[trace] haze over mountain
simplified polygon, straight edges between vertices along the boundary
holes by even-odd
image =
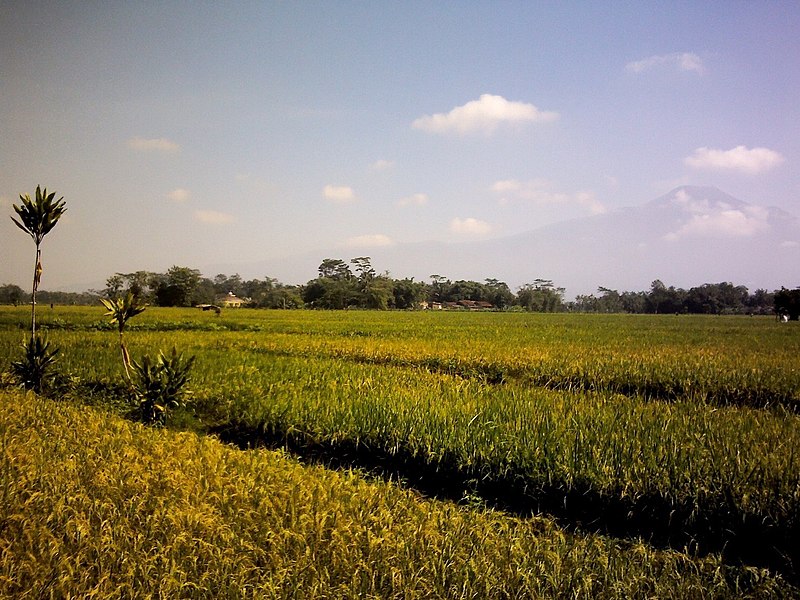
[[[361,255],[369,255],[377,271],[388,270],[394,278],[410,277],[426,281],[432,273],[455,279],[481,280],[492,277],[507,282],[512,289],[539,278],[551,279],[558,286],[565,287],[567,297],[596,291],[599,286],[631,291],[646,290],[655,278],[678,288],[725,281],[747,286],[751,291],[760,288],[773,289],[800,285],[800,219],[782,209],[746,203],[714,187],[683,186],[644,204],[553,224],[511,237],[460,243],[435,242],[397,245],[359,252],[351,248],[330,248],[293,258],[237,264],[211,265],[201,269],[207,275],[238,272],[245,278],[271,276],[287,283],[302,283],[316,276],[317,265],[325,258],[349,259]]]

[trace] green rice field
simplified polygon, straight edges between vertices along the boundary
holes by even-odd
[[[7,369],[27,334],[29,308],[0,307],[0,428],[3,513],[0,517],[0,595],[19,597],[515,598],[580,597],[796,597],[800,570],[800,329],[765,317],[418,312],[224,310],[220,316],[195,310],[150,308],[130,321],[124,336],[132,357],[173,348],[196,357],[187,408],[172,413],[165,429],[131,423],[116,332],[101,308],[41,308],[37,320],[50,341],[60,347],[58,384],[42,399],[17,390]]]

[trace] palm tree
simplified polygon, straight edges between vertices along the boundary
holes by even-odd
[[[40,245],[45,235],[51,231],[66,210],[63,197],[55,201],[55,192],[48,194],[46,188],[42,190],[37,184],[35,200],[31,199],[29,195],[20,195],[21,205],[12,205],[20,220],[10,217],[18,227],[31,236],[36,246],[36,257],[34,269],[32,292],[31,341],[35,337],[36,327],[35,309],[36,305],[36,294],[41,277],[42,270]]]
[[[124,342],[123,335],[124,329],[128,319],[143,312],[147,305],[141,302],[132,292],[128,291],[125,296],[111,299],[100,298],[100,302],[104,305],[107,310],[106,316],[111,316],[111,323],[118,325],[119,341],[126,378],[130,383],[131,380],[129,371],[130,363],[130,357]]]

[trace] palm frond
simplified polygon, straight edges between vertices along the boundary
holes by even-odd
[[[55,192],[47,194],[47,190],[37,186],[34,200],[28,195],[20,195],[21,205],[14,204],[13,208],[20,220],[11,217],[15,224],[22,230],[32,237],[37,246],[41,243],[42,239],[53,229],[66,210],[63,196],[55,201]]]

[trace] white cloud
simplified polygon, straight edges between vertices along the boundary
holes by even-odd
[[[168,199],[172,200],[172,201],[181,203],[186,202],[190,197],[190,191],[183,188],[177,188],[166,195]]]
[[[402,207],[409,206],[422,206],[427,204],[429,198],[427,194],[423,193],[416,193],[412,195],[398,200],[397,205]]]
[[[681,71],[693,71],[699,74],[703,74],[705,70],[703,63],[700,57],[693,53],[683,52],[685,53],[673,53],[662,55],[651,56],[641,60],[630,62],[625,67],[627,71],[635,73],[641,73],[659,67],[674,67]]]
[[[194,216],[197,221],[209,224],[225,224],[234,222],[236,220],[234,216],[227,213],[211,210],[198,210],[194,212]]]
[[[352,248],[361,248],[384,247],[393,245],[394,243],[390,237],[383,234],[368,234],[349,238],[345,243],[345,245]]]
[[[491,187],[491,191],[498,193],[507,193],[511,192],[514,193],[519,192],[523,185],[520,181],[516,180],[497,180]],[[536,181],[542,181],[541,179]],[[532,184],[534,182],[529,182]]]
[[[739,208],[735,208],[724,202],[710,202],[706,199],[695,200],[684,193],[679,192],[673,200],[677,204],[686,210],[691,216],[679,229],[664,236],[666,241],[674,241],[689,237],[750,237],[769,230],[768,210],[758,206],[746,206]]]
[[[680,188],[670,200],[671,203],[686,207],[691,211],[696,210],[697,204],[687,192],[686,190]],[[708,204],[707,200],[703,200],[706,206]]]
[[[348,186],[336,186],[328,184],[323,188],[323,196],[328,200],[334,203],[344,204],[352,202],[356,200],[355,194],[352,188]]]
[[[800,242],[787,240],[782,242],[781,242],[780,246],[784,248],[795,248],[799,246],[800,246]]]
[[[139,137],[138,136],[128,140],[128,146],[133,149],[139,151],[177,152],[181,147],[175,142],[165,138],[158,138],[150,139]]]
[[[487,222],[473,218],[472,217],[463,219],[456,217],[450,222],[450,231],[457,234],[466,235],[483,236],[489,234],[492,230],[492,226]]]
[[[550,122],[556,120],[559,116],[557,112],[541,111],[532,104],[514,101],[509,101],[499,95],[483,94],[480,98],[454,108],[449,112],[423,116],[413,121],[411,127],[432,133],[452,133],[465,134],[479,132],[490,134],[502,123]]]
[[[500,196],[499,200],[501,204],[506,204],[511,200],[525,201],[540,205],[569,205],[582,207],[591,214],[600,214],[606,212],[605,206],[590,191],[581,191],[573,194],[551,191],[552,184],[546,179],[536,179],[525,181],[511,179],[497,181],[490,187],[491,191]]]
[[[591,215],[597,215],[607,212],[606,206],[596,198],[592,192],[578,192],[573,196],[576,203],[588,210]]]
[[[371,165],[371,169],[378,171],[382,171],[390,169],[395,166],[395,161],[381,159],[376,161]]]
[[[749,174],[757,174],[768,170],[784,162],[783,156],[777,152],[766,148],[758,147],[751,149],[741,145],[729,150],[712,149],[705,147],[697,148],[692,155],[685,158],[684,163],[695,169],[734,170]]]

